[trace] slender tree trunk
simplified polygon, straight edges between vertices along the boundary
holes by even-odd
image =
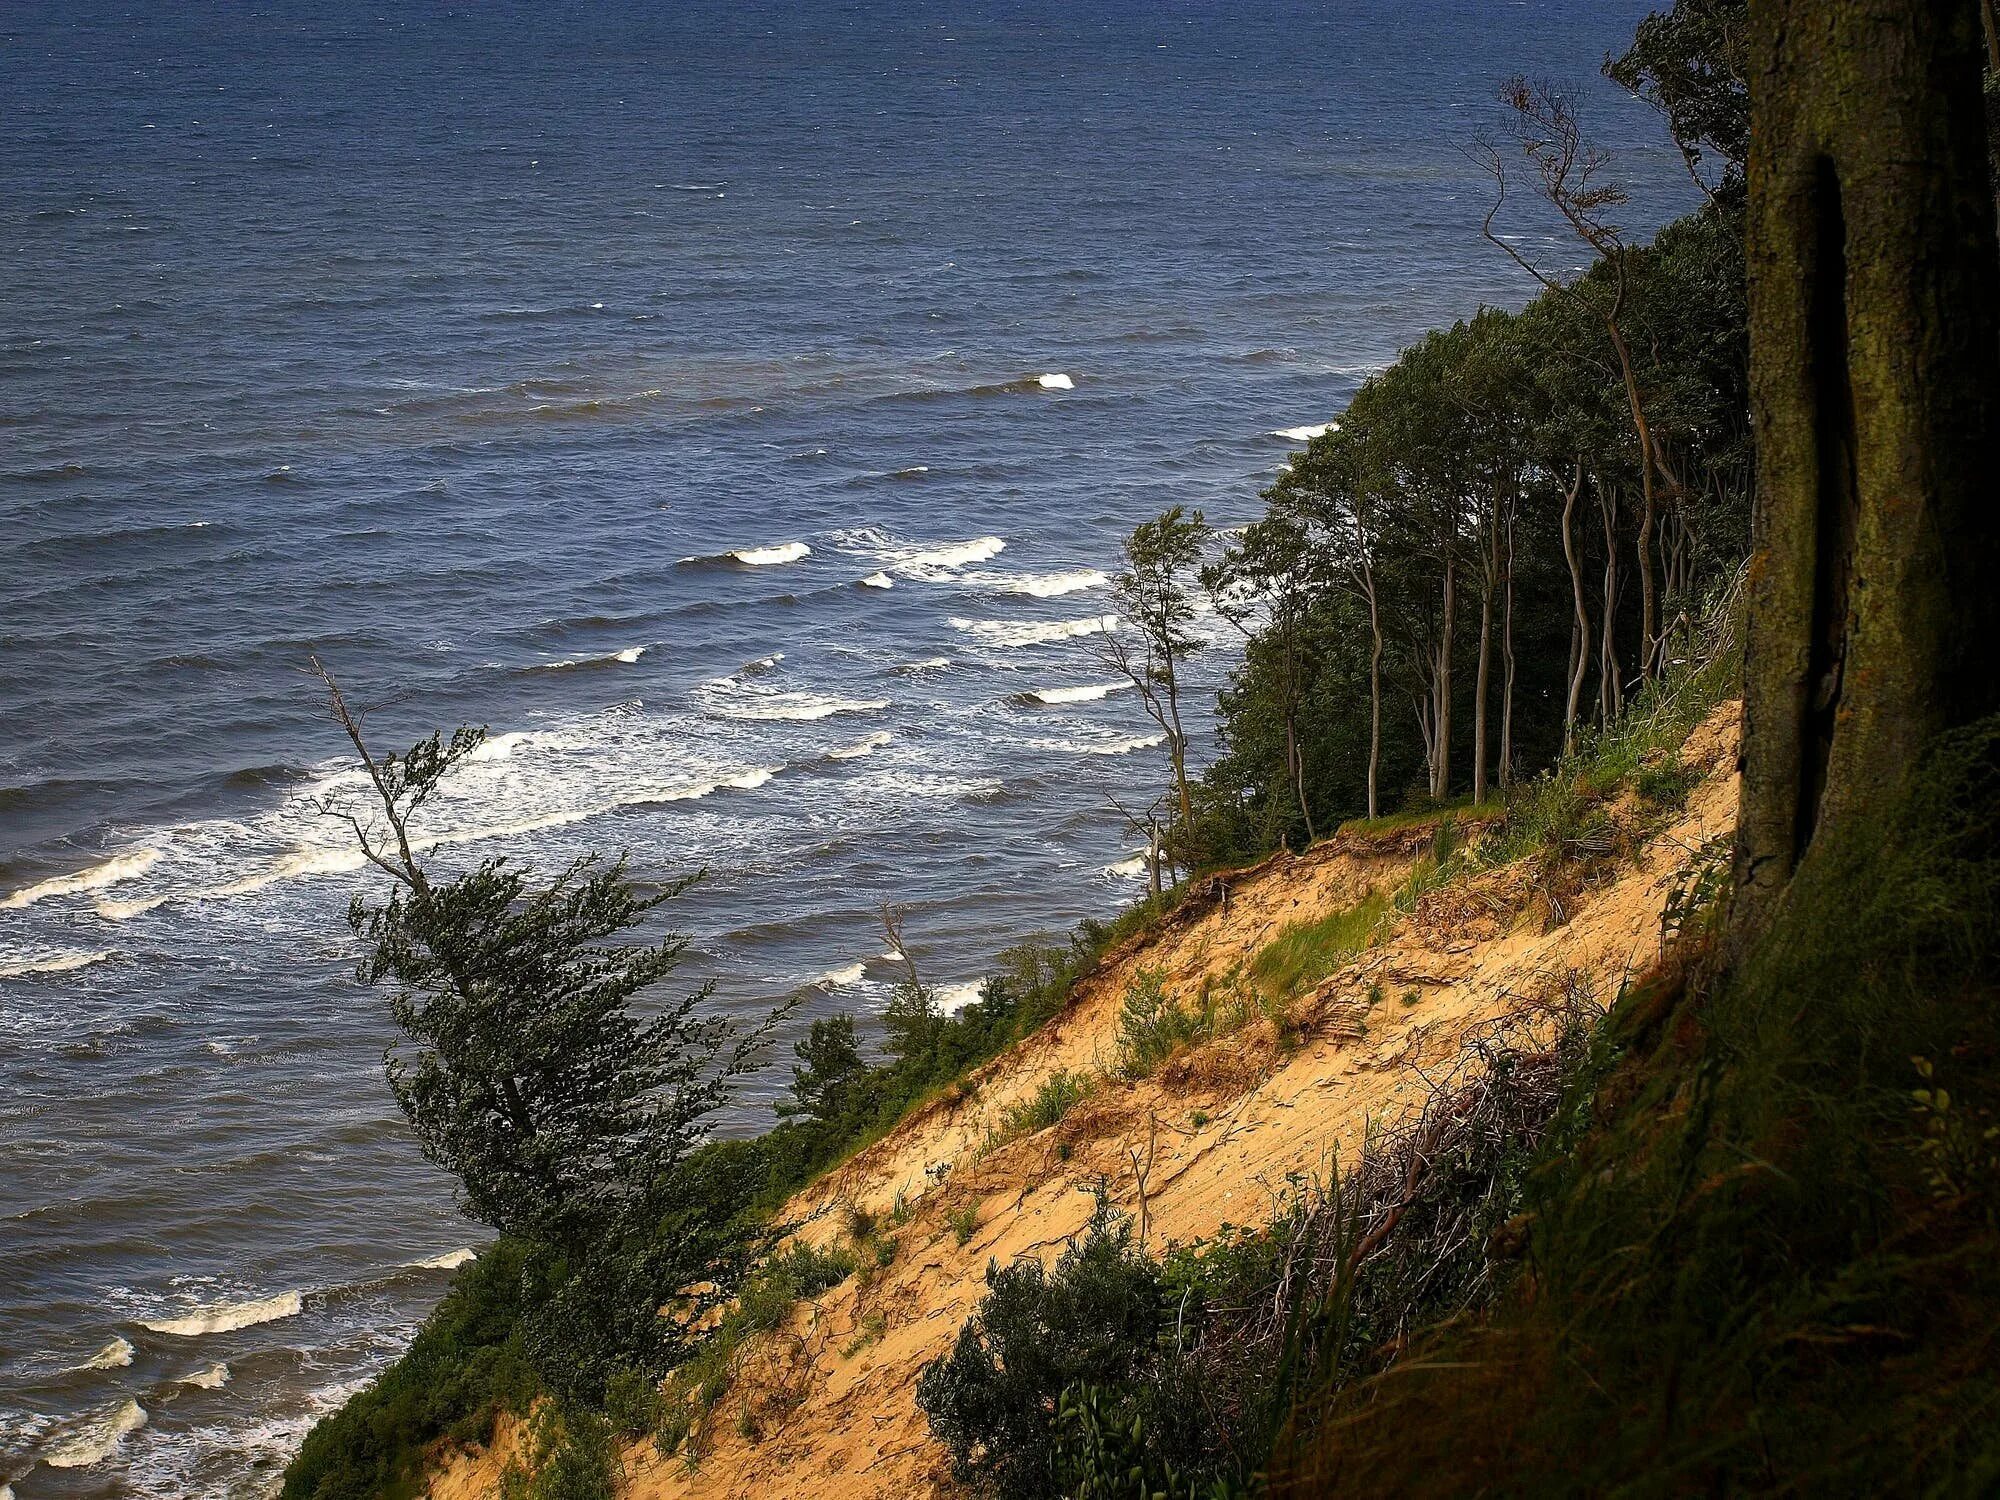
[[[1515,524],[1519,496],[1517,488],[1508,498],[1504,527],[1505,557],[1502,571],[1503,589],[1503,679],[1498,772],[1499,784],[1503,791],[1511,788],[1513,766],[1512,723],[1516,675],[1514,640],[1514,548]]]
[[[1486,534],[1482,539],[1482,555],[1479,640],[1475,680],[1474,735],[1472,782],[1472,799],[1475,805],[1484,801],[1487,779],[1488,707],[1490,676],[1494,597],[1497,579],[1498,503],[1497,493],[1487,516]]]
[[[1618,599],[1618,551],[1616,539],[1616,490],[1600,482],[1597,486],[1600,515],[1605,543],[1605,562],[1599,654],[1600,680],[1600,722],[1608,726],[1622,708],[1622,686],[1617,658],[1615,625]]]
[[[1378,601],[1371,568],[1365,574],[1365,587],[1371,631],[1370,677],[1371,703],[1370,743],[1367,776],[1367,816],[1372,820],[1379,817],[1378,784],[1381,744],[1382,714],[1381,689],[1381,663],[1383,652],[1383,639],[1379,616]]]
[[[1573,633],[1563,737],[1563,753],[1566,757],[1574,752],[1583,686],[1588,670],[1588,645],[1591,633],[1581,562],[1574,535],[1573,515],[1584,481],[1584,462],[1579,456],[1566,494],[1562,517],[1562,542],[1573,590]]]
[[[1739,952],[1772,917],[1799,867],[1830,834],[1904,781],[1932,735],[2000,708],[2000,506],[1994,501],[1993,446],[2000,427],[2000,296],[1980,78],[1981,16],[1972,0],[1752,0],[1750,29],[1751,137],[1746,228],[1753,416],[1759,471],[1747,637],[1742,792],[1732,939]]]
[[[1452,719],[1452,677],[1456,603],[1456,559],[1448,553],[1445,562],[1443,590],[1443,617],[1435,677],[1436,700],[1435,719],[1435,749],[1432,796],[1441,802],[1449,796]]]
[[[1617,320],[1625,295],[1624,249],[1615,252],[1618,290],[1613,310],[1604,321],[1618,361],[1639,446],[1639,467],[1642,495],[1642,517],[1639,530],[1638,551],[1641,582],[1641,629],[1640,678],[1649,680],[1654,668],[1657,604],[1650,544],[1656,517],[1655,469],[1657,464],[1654,441],[1645,413],[1630,351]]]

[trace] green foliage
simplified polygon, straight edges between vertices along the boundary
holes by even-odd
[[[854,1016],[844,1013],[813,1020],[808,1035],[793,1046],[800,1065],[793,1067],[792,1102],[778,1106],[780,1118],[802,1115],[822,1123],[839,1118],[846,1110],[850,1090],[859,1082],[866,1069],[858,1043]]]
[[[613,1429],[604,1416],[592,1410],[548,1400],[531,1416],[524,1450],[501,1474],[500,1500],[615,1500],[623,1470]]]
[[[1061,1393],[1072,1385],[1124,1379],[1138,1351],[1149,1348],[1162,1321],[1157,1269],[1132,1248],[1130,1225],[1100,1212],[1085,1235],[1067,1248],[1051,1274],[1037,1260],[988,1267],[988,1293],[974,1317],[961,1329],[952,1351],[924,1368],[916,1396],[936,1436],[947,1446],[960,1479],[1005,1500],[1044,1500],[1056,1490],[1053,1412]]]
[[[1250,974],[1273,994],[1284,999],[1300,994],[1370,946],[1378,936],[1390,906],[1386,895],[1372,891],[1359,902],[1320,919],[1291,926],[1257,952],[1251,963]]]
[[[956,1244],[962,1248],[967,1244],[979,1225],[977,1204],[968,1203],[954,1210],[948,1215],[947,1223],[953,1234]]]
[[[521,1345],[520,1322],[529,1258],[525,1245],[502,1238],[455,1274],[451,1289],[425,1322],[405,1355],[334,1413],[315,1425],[284,1475],[282,1500],[405,1500],[421,1490],[423,1454],[438,1437],[465,1444],[485,1441],[500,1411],[523,1411],[543,1388]]]
[[[1033,1095],[1008,1109],[1002,1116],[1001,1134],[1008,1137],[1032,1134],[1052,1127],[1059,1122],[1090,1092],[1091,1082],[1085,1075],[1058,1070],[1044,1079]]]

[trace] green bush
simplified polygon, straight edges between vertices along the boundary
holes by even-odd
[[[1258,952],[1250,966],[1251,975],[1278,999],[1291,998],[1314,985],[1375,942],[1388,910],[1388,898],[1379,892],[1371,892],[1358,903],[1317,920],[1290,926]]]
[[[544,1403],[531,1418],[524,1452],[509,1464],[501,1476],[500,1500],[614,1500],[624,1471],[611,1423],[601,1413],[552,1400]]]
[[[1031,1097],[1009,1108],[1002,1116],[1002,1135],[1009,1136],[1033,1134],[1058,1124],[1090,1091],[1090,1081],[1085,1075],[1059,1070],[1046,1077]]]

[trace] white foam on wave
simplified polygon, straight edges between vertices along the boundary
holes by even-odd
[[[859,581],[860,586],[879,589],[888,589],[893,588],[893,580],[885,573],[879,571]]]
[[[197,1308],[179,1317],[141,1321],[141,1326],[153,1332],[180,1337],[193,1337],[236,1330],[296,1316],[303,1311],[303,1295],[297,1291],[289,1291],[269,1297]]]
[[[857,961],[826,972],[813,982],[813,986],[819,988],[847,988],[863,981],[866,970],[866,961]]]
[[[147,1425],[147,1412],[137,1401],[129,1399],[83,1417],[61,1430],[42,1452],[40,1461],[49,1468],[64,1469],[91,1467],[110,1456],[128,1435]]]
[[[0,951],[0,979],[25,977],[31,975],[68,973],[110,960],[114,956],[111,950],[58,950],[39,949],[14,952]]]
[[[795,562],[811,555],[811,548],[805,542],[791,542],[768,546],[733,550],[726,555],[747,566],[768,566]]]
[[[1146,875],[1149,863],[1149,855],[1143,852],[1132,857],[1105,867],[1102,873],[1108,878],[1121,879],[1142,877]]]
[[[841,761],[868,757],[877,749],[892,742],[893,736],[890,731],[877,731],[858,743],[830,750],[827,754],[829,759]]]
[[[461,1247],[436,1256],[418,1260],[410,1263],[413,1268],[435,1270],[455,1270],[477,1258],[477,1252],[469,1247]]]
[[[526,670],[538,672],[550,672],[607,665],[636,663],[649,648],[644,644],[597,655],[566,659],[535,664]]]
[[[978,575],[976,581],[982,586],[999,592],[1043,598],[1057,597],[1071,593],[1104,586],[1110,581],[1108,575],[1097,569],[1074,569],[1044,574],[1000,575]]]
[[[228,1383],[231,1373],[226,1363],[217,1362],[180,1378],[173,1383],[179,1385],[208,1390],[220,1389]]]
[[[843,714],[879,711],[891,707],[890,700],[852,699],[800,690],[779,690],[731,677],[710,680],[697,690],[696,699],[705,711],[719,718],[756,721],[811,722]]]
[[[1049,372],[1036,376],[1036,383],[1043,390],[1065,391],[1074,389],[1074,381],[1068,374],[1060,372]]]
[[[93,1371],[127,1367],[131,1364],[135,1350],[133,1345],[123,1337],[115,1336],[88,1359],[73,1367],[77,1371]]]
[[[55,877],[0,897],[0,909],[20,909],[50,897],[92,891],[142,876],[159,861],[162,852],[157,848],[143,847],[125,852],[71,874]]]
[[[1099,701],[1111,694],[1128,688],[1130,684],[1122,682],[1039,689],[1030,691],[1025,696],[1045,704],[1054,705]]]
[[[996,647],[1015,648],[1053,643],[1116,630],[1120,623],[1114,614],[1074,620],[1030,623],[952,618],[948,621],[952,627]]]
[[[511,759],[518,750],[533,738],[526,731],[512,731],[485,739],[468,757],[472,761],[487,762]]]
[[[1331,431],[1339,430],[1339,423],[1331,422],[1271,430],[1268,435],[1294,442],[1308,442]]]
[[[1005,550],[1007,543],[1002,537],[988,535],[961,542],[947,543],[919,549],[902,559],[903,565],[912,568],[943,568],[954,569],[989,560]]]
[[[1035,738],[1022,741],[1028,748],[1063,754],[1085,754],[1099,756],[1117,756],[1160,745],[1166,740],[1164,734],[1152,734],[1097,740]]]
[[[934,987],[932,994],[940,1012],[945,1015],[954,1015],[980,998],[984,983],[983,978]]]

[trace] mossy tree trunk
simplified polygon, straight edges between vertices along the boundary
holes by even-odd
[[[1815,839],[1901,778],[1932,734],[2000,706],[2000,450],[1993,425],[2000,382],[1993,199],[1988,190],[1980,82],[1981,0],[1752,0],[1748,253],[1752,400],[1760,479],[1749,590],[1742,803],[1734,918],[1739,942],[1765,923]]]

